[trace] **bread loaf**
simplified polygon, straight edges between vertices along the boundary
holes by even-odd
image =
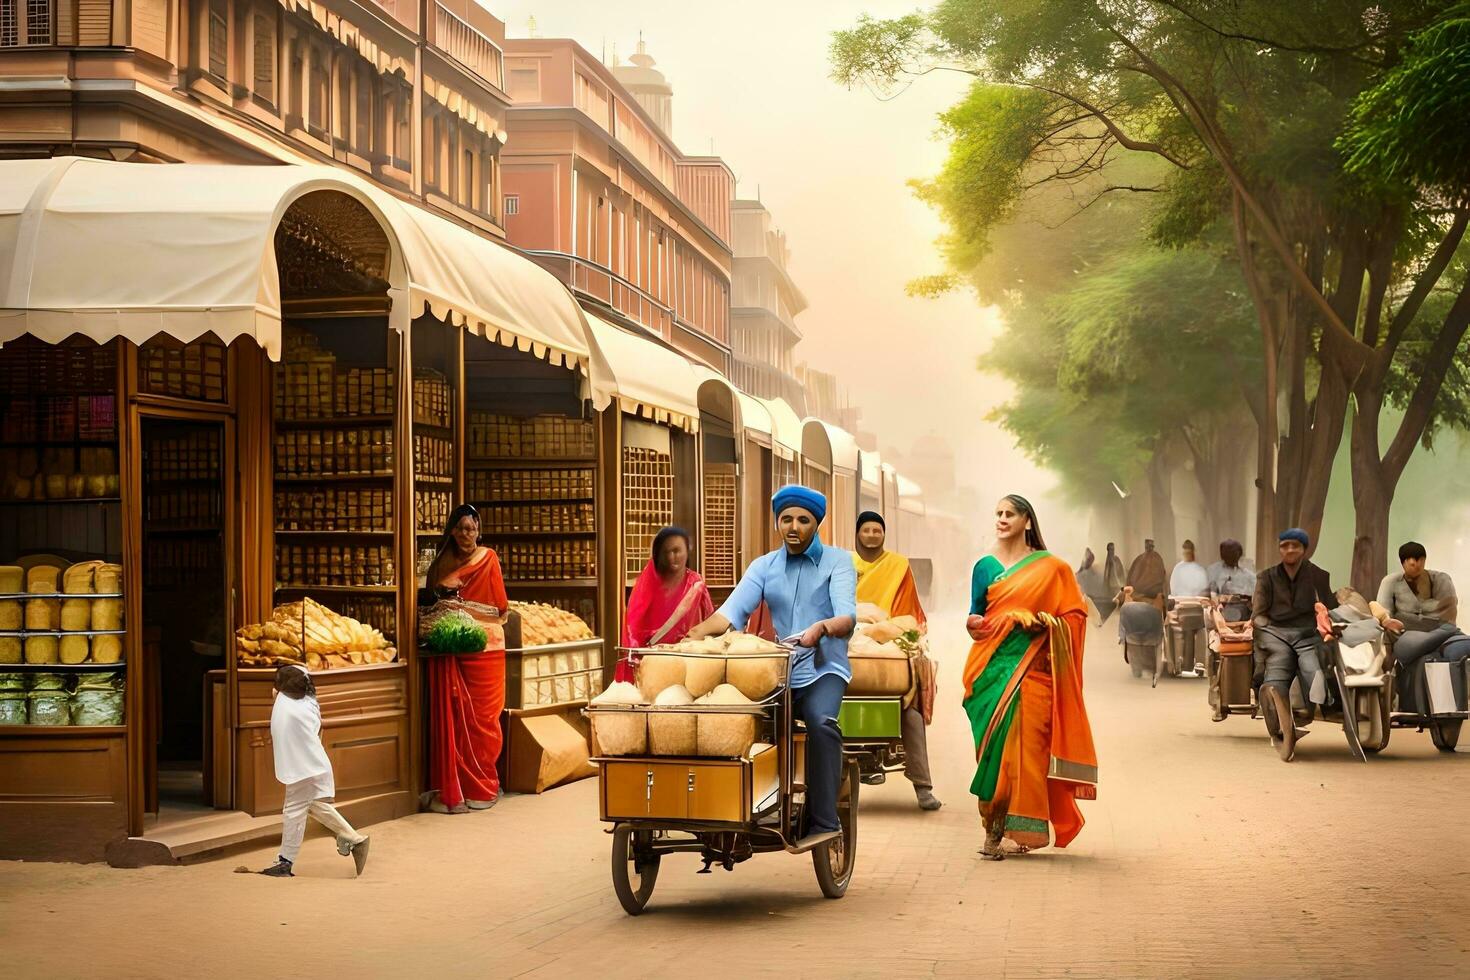
[[[123,589],[122,566],[117,564],[103,563],[97,567],[94,577],[94,591],[99,594],[121,594]]]
[[[55,566],[47,565],[38,565],[31,568],[28,573],[26,579],[27,584],[26,591],[30,593],[53,594],[59,592],[60,568]]]
[[[785,679],[786,658],[777,656],[730,657],[726,665],[726,680],[752,701],[761,701],[773,692]]]
[[[5,565],[0,567],[0,594],[17,594],[24,591],[24,570],[18,566]]]
[[[101,561],[77,562],[65,570],[62,575],[62,586],[61,591],[67,594],[83,595],[94,593],[94,576],[98,567],[102,565]]]
[[[58,628],[60,600],[50,599],[34,599],[26,601],[24,620],[26,630],[41,631],[54,630]]]
[[[713,691],[718,687],[725,684],[726,662],[723,658],[711,657],[684,657],[686,666],[684,685],[695,698],[701,698]]]
[[[26,663],[37,664],[53,664],[58,662],[59,645],[56,637],[50,636],[33,636],[25,639],[24,652],[24,659]]]
[[[122,658],[122,637],[115,635],[100,635],[92,638],[91,651],[93,662],[100,664],[111,664],[120,662]]]
[[[21,640],[16,637],[0,637],[0,664],[14,664],[22,662],[22,647]]]
[[[62,664],[80,664],[85,662],[89,654],[89,647],[88,636],[65,636],[60,638],[59,651],[59,659]]]
[[[61,602],[60,613],[60,629],[64,631],[80,632],[91,629],[92,607],[92,602],[85,599],[68,599]],[[33,603],[39,600],[32,600]]]
[[[91,620],[91,628],[97,630],[118,630],[123,628],[123,599],[98,599],[92,601]]]
[[[640,661],[638,669],[638,684],[645,700],[653,703],[662,691],[674,685],[684,685],[686,680],[686,660],[676,655],[645,655]]]
[[[0,631],[21,629],[23,618],[22,603],[18,600],[0,600]]]

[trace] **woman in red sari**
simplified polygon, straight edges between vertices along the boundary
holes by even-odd
[[[505,656],[503,632],[497,627],[487,628],[487,649],[477,654],[427,657],[430,707],[430,787],[434,795],[429,807],[436,812],[457,813],[493,807],[499,795],[497,764],[502,744],[500,716],[505,700]],[[508,604],[498,556],[492,549],[479,545],[480,522],[477,510],[466,503],[451,513],[434,562],[428,571],[427,584],[441,598],[451,595],[487,606],[504,615]]]
[[[667,527],[660,531],[653,542],[651,559],[642,570],[630,596],[622,645],[629,649],[640,649],[662,643],[676,643],[684,639],[689,630],[713,614],[714,606],[704,580],[698,573],[688,567],[690,540],[687,532],[678,527]],[[615,680],[632,682],[635,677],[636,663],[624,658],[618,662]]]

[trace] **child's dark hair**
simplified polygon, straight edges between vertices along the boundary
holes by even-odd
[[[312,679],[305,669],[292,665],[287,665],[278,668],[275,676],[274,685],[277,690],[289,697],[296,700],[300,700],[307,696],[316,697],[316,689]]]

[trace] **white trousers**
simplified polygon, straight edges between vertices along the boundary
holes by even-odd
[[[314,818],[337,837],[355,844],[364,838],[357,832],[333,805],[331,801],[334,791],[331,772],[286,785],[283,809],[283,825],[280,857],[294,863],[302,845],[308,815]]]

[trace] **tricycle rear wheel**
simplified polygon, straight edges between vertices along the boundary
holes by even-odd
[[[1458,743],[1462,726],[1462,720],[1457,719],[1446,721],[1440,721],[1430,726],[1431,739],[1436,748],[1443,752],[1454,752]]]
[[[840,836],[827,844],[816,848],[811,852],[817,880],[825,897],[833,899],[843,898],[851,881],[856,859],[858,803],[860,780],[860,770],[855,761],[847,764],[845,788],[838,801],[838,815],[842,831]]]
[[[639,915],[645,908],[654,890],[660,866],[660,856],[651,849],[652,834],[648,831],[634,831],[622,825],[613,830],[611,866],[615,894],[626,913],[631,916]]]

